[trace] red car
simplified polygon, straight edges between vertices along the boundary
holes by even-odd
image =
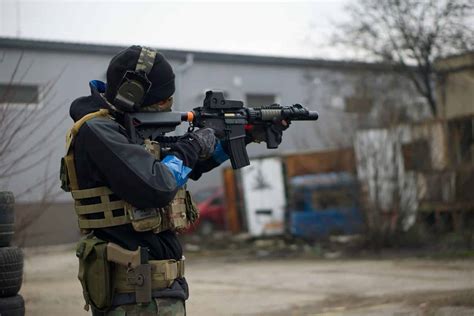
[[[200,216],[198,220],[188,231],[189,233],[196,232],[201,235],[205,236],[209,236],[215,231],[226,229],[226,212],[224,200],[224,192],[222,188],[208,188],[210,189],[201,190],[193,194],[193,198],[197,205],[200,213]]]

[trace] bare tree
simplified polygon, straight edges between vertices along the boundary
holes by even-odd
[[[349,4],[346,9],[350,17],[349,21],[338,26],[338,30],[334,35],[334,43],[360,50],[376,60],[391,63],[404,69],[419,93],[428,101],[433,117],[437,114],[437,105],[433,85],[435,72],[433,64],[436,59],[474,49],[473,10],[474,6],[470,0],[359,0],[358,2]],[[415,65],[416,72],[410,71],[409,67]]]
[[[52,147],[57,137],[55,115],[58,107],[51,103],[55,96],[53,87],[61,75],[62,70],[57,77],[46,82],[36,90],[22,95],[22,87],[27,86],[24,81],[34,62],[26,63],[22,52],[16,61],[12,72],[7,83],[2,86],[0,92],[0,190],[4,190],[12,179],[41,165],[45,166],[43,176],[24,184],[21,191],[15,192],[15,198],[21,198],[30,194],[35,191],[39,199],[24,212],[16,214],[16,241],[22,245],[27,234],[27,230],[49,207],[56,193],[57,179],[53,179],[49,171],[49,163]],[[0,58],[0,66],[5,60],[5,53]],[[33,134],[36,140],[31,139]],[[54,173],[54,178],[58,177]]]

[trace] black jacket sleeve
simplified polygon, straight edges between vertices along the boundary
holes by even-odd
[[[221,164],[215,160],[212,157],[208,159],[203,161],[199,161],[196,165],[194,169],[192,171],[189,176],[192,180],[198,180],[202,175],[204,173],[208,172],[217,167]]]
[[[83,139],[83,145],[88,157],[102,174],[106,183],[116,195],[137,207],[143,208],[154,207],[162,207],[168,204],[174,197],[178,188],[176,180],[172,172],[164,165],[147,152],[143,146],[131,143],[125,135],[121,133],[121,128],[119,124],[109,119],[96,118],[84,123],[77,137]]]

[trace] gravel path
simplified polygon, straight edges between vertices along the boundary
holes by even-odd
[[[191,291],[191,298],[187,302],[188,315],[474,315],[474,261],[434,261],[414,259],[391,260],[265,260],[230,258],[216,258],[193,256],[187,263],[186,272]],[[59,246],[26,250],[24,283],[21,292],[27,303],[27,315],[89,315],[82,309],[83,303],[81,290],[77,277],[77,262],[72,245]]]

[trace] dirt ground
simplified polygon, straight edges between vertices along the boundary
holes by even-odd
[[[187,306],[188,315],[373,315],[474,315],[474,260],[378,259],[370,260],[339,259],[335,260],[319,259],[265,259],[213,256],[202,256],[195,255],[188,257],[186,272],[191,291]],[[89,314],[82,310],[83,302],[80,286],[77,280],[77,263],[72,244],[54,247],[26,249],[24,282],[21,292],[26,301],[27,315],[59,315],[78,316]]]

